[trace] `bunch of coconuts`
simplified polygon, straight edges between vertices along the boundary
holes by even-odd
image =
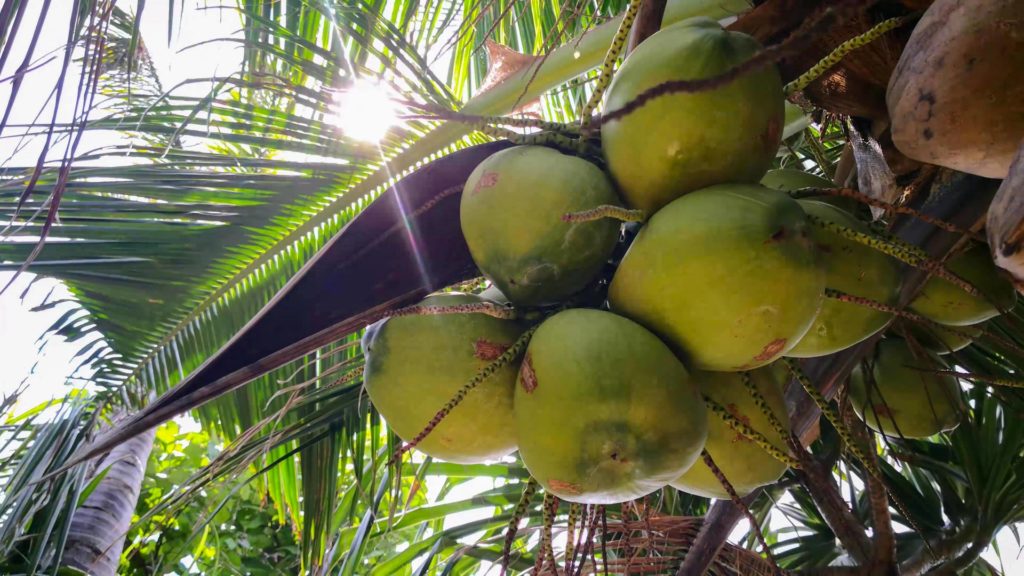
[[[823,356],[850,347],[886,328],[892,317],[878,308],[826,297],[826,288],[882,305],[894,304],[900,287],[899,262],[855,238],[873,238],[870,226],[832,200],[793,199],[788,191],[832,184],[813,175],[770,168],[782,138],[784,96],[777,70],[764,68],[710,91],[662,95],[618,116],[642,92],[665,81],[711,78],[752,57],[761,47],[748,35],[723,30],[714,20],[692,19],[667,27],[647,39],[627,57],[607,91],[601,134],[603,166],[544,146],[518,146],[494,154],[478,166],[464,186],[460,223],[473,259],[492,286],[480,294],[438,293],[419,304],[423,313],[391,317],[368,327],[363,340],[366,392],[393,431],[428,455],[451,462],[478,463],[518,452],[528,471],[548,492],[571,502],[606,504],[635,499],[668,485],[700,496],[727,497],[722,482],[699,456],[706,450],[738,495],[778,480],[787,466],[765,449],[764,440],[785,453],[788,419],[782,392],[787,375],[777,359]],[[960,345],[941,330],[918,330],[910,341],[926,343],[931,352],[894,335],[883,338],[869,367],[853,375],[850,394],[856,411],[870,427],[882,433],[926,437],[956,426],[960,412],[957,380],[934,372],[944,366],[938,355]],[[979,244],[948,261],[948,269],[975,287],[974,295],[943,278],[931,278],[911,308],[937,324],[972,327],[1013,306],[1015,293]],[[620,260],[622,223],[603,216],[619,209],[642,210],[648,217]],[[736,429],[737,421],[761,435],[760,445]],[[503,307],[515,315],[485,313]]]

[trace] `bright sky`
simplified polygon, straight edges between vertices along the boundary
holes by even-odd
[[[29,384],[18,405],[22,410],[64,393],[76,361],[74,356],[88,340],[70,344],[52,337],[43,344],[40,340],[46,329],[65,313],[77,307],[70,302],[39,311],[31,309],[45,302],[70,299],[70,295],[60,282],[25,274],[0,297],[0,396],[9,394],[23,382]],[[220,3],[201,0],[185,1],[184,20],[175,23],[174,34],[167,40],[167,0],[149,0],[141,20],[141,32],[165,90],[188,78],[209,77],[237,69],[241,56],[241,46],[233,43],[212,43],[189,49],[193,45],[211,38],[235,35],[240,27],[236,12],[214,8]],[[31,72],[21,91],[12,116],[12,124],[32,122],[40,104],[48,99],[58,73],[60,52],[53,52],[58,57],[51,63]],[[393,115],[393,110],[386,110],[386,99],[371,88],[350,96],[355,110],[375,109],[375,114],[354,115],[347,120],[352,136],[375,139],[380,131],[380,125],[359,125],[360,118]],[[41,55],[60,48],[66,31],[67,13],[73,3],[57,1],[44,29],[54,31],[43,35],[36,54]],[[0,144],[0,167],[33,163],[40,149],[32,142],[16,153],[17,139],[1,139]],[[1007,574],[1024,574],[1024,564],[1017,553],[1017,545],[1010,531],[1004,530],[998,538]],[[455,499],[492,487],[490,480],[479,479],[456,491]],[[489,511],[454,515],[446,520],[446,525],[459,524],[489,515]],[[24,35],[15,42],[9,62],[20,63],[29,38]],[[113,143],[114,135],[96,135],[82,144],[81,150]],[[211,85],[205,84],[183,88],[181,93],[204,95]],[[30,3],[25,21],[35,23],[40,3]],[[770,525],[776,529],[789,525],[779,514],[774,514]],[[9,99],[10,82],[0,85],[0,103]],[[983,556],[998,567],[999,561],[991,547]],[[120,5],[133,12],[138,2],[120,0]],[[6,284],[12,273],[0,271],[0,285]],[[428,482],[435,495],[440,481],[434,478]],[[745,529],[742,523],[734,534],[734,542]],[[10,70],[2,70],[0,77],[8,76]],[[88,373],[80,372],[74,376],[87,377]],[[179,14],[183,3],[177,2]],[[70,99],[63,108],[70,109]],[[81,386],[82,380],[71,382]]]
[[[63,386],[73,367],[73,356],[87,340],[69,345],[58,338],[50,338],[39,353],[37,340],[49,326],[75,305],[65,304],[40,312],[29,311],[42,302],[71,298],[62,284],[51,279],[39,279],[22,300],[22,294],[35,276],[27,274],[0,296],[0,396],[8,394],[27,378],[28,386],[19,403],[19,408],[28,408],[63,392]],[[140,22],[140,35],[144,39],[164,88],[168,90],[187,78],[208,77],[236,70],[241,60],[241,49],[238,44],[222,42],[189,47],[211,38],[237,35],[240,25],[236,11],[212,8],[220,3],[197,0],[175,3],[182,20],[176,19],[173,36],[167,41],[168,2],[163,0],[147,2]],[[35,53],[37,62],[45,60],[42,56],[56,55],[53,61],[30,72],[21,88],[12,113],[10,124],[27,124],[33,121],[42,102],[47,102],[44,117],[52,113],[51,92],[58,77],[68,17],[72,2],[53,2]],[[0,141],[0,166],[33,165],[41,149],[41,139],[28,140],[28,146],[21,146],[17,138],[5,138]],[[22,27],[27,31],[15,39],[7,68],[0,73],[3,78],[23,59],[28,45],[30,27]],[[117,134],[94,133],[83,139],[79,151],[117,143]],[[209,89],[209,83],[181,87],[181,94],[204,95]],[[29,3],[24,22],[35,23],[42,3]],[[70,116],[74,90],[67,89],[61,108]],[[0,83],[0,102],[7,102],[10,96],[11,82]],[[133,12],[138,2],[119,0],[119,6]],[[5,285],[13,274],[0,271],[0,286]],[[72,70],[67,77],[77,83],[77,74]],[[17,130],[10,128],[3,135],[18,134]]]

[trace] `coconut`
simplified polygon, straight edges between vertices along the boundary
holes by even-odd
[[[1024,70],[1024,38],[1020,23],[1024,8],[1019,0],[936,0],[918,21],[889,82],[886,99],[892,126],[892,140],[902,153],[916,160],[990,178],[1005,178],[1014,155],[1024,136],[1024,84],[1015,71]]]
[[[948,368],[936,355],[921,350],[913,351],[903,339],[889,337],[879,342],[872,360],[871,379],[865,379],[863,366],[856,367],[850,377],[849,400],[857,416],[875,431],[894,437],[924,438],[956,428],[964,411],[957,379],[950,375],[933,373]]]
[[[405,441],[411,441],[477,372],[488,365],[517,340],[525,328],[515,321],[498,319],[481,313],[447,313],[404,316],[385,319],[367,328],[362,343],[365,359],[364,383],[371,402],[393,431]],[[512,411],[516,366],[509,365],[501,368],[479,385],[417,445],[417,449],[436,458],[457,463],[478,463],[502,457],[516,450],[515,425]],[[429,296],[419,305],[436,307],[480,304],[487,301],[475,295],[451,293]]]
[[[785,191],[793,191],[805,188],[834,188],[835,186],[833,182],[823,177],[795,169],[774,169],[768,171],[763,177],[760,182],[763,186],[774,189]]]
[[[791,192],[805,188],[837,188],[833,182],[823,177],[794,169],[774,169],[768,171],[759,183],[766,187],[787,192]],[[808,197],[811,199],[831,204],[852,214],[856,214],[861,205],[855,199],[846,197],[823,194]]]
[[[780,77],[775,67],[767,67],[744,75],[715,89],[690,93],[677,92],[650,100],[624,117],[605,122],[601,129],[602,146],[609,169],[628,204],[652,213],[681,195],[711,185],[728,182],[758,182],[770,166],[780,145],[784,119],[784,101]],[[667,81],[694,80],[716,76],[747,60],[761,49],[757,41],[746,34],[726,31],[715,21],[705,18],[693,18],[667,27],[651,36],[630,53],[616,74],[607,92],[605,110],[613,112],[628,104],[643,92]]]
[[[461,226],[472,257],[484,275],[515,305],[532,306],[557,302],[581,290],[597,276],[604,266],[618,239],[619,222],[611,219],[572,223],[563,221],[563,215],[619,202],[611,182],[598,167],[584,160],[542,146],[518,146],[501,151],[489,157],[472,172],[465,186],[461,201]]]
[[[733,430],[725,421],[714,415],[710,415],[708,437],[705,448],[730,484],[740,496],[745,496],[757,488],[777,481],[786,469],[786,465],[777,460],[751,440]],[[758,407],[739,373],[713,372],[698,372],[693,375],[704,395],[723,407],[731,414],[763,435],[782,452],[788,451],[786,442],[771,425],[769,419]],[[783,392],[785,369],[777,364],[750,372],[750,379],[778,420],[786,427],[789,423]],[[727,499],[729,495],[706,464],[700,461],[670,484],[677,489],[703,497]]]
[[[522,364],[515,393],[515,414],[521,457],[529,472],[549,492],[572,503],[611,504],[638,498],[659,489],[688,469],[702,452],[708,429],[706,409],[696,386],[682,364],[656,336],[634,322],[611,313],[592,309],[568,309],[547,319],[534,334]]]
[[[793,348],[806,333],[822,305],[826,277],[809,237],[809,224],[801,206],[785,194],[756,185],[732,184],[711,187],[681,197],[655,214],[642,229],[624,257],[610,284],[609,299],[612,309],[643,324],[661,336],[692,368],[717,371],[747,370],[768,364]]]
[[[953,331],[933,326],[911,322],[901,322],[899,329],[906,338],[928,351],[938,355],[943,355],[960,351],[968,346],[983,333],[983,325],[963,326],[957,326]]]
[[[1018,291],[1024,290],[1024,251],[1020,250],[1024,242],[1024,141],[1022,141],[1016,157],[1011,166],[1010,173],[1002,182],[988,209],[986,224],[986,234],[996,265],[1008,271],[1013,278]]]
[[[813,227],[810,232],[826,270],[826,286],[850,294],[886,304],[894,303],[898,296],[901,282],[897,262],[885,254],[824,229]],[[892,315],[857,304],[827,299],[807,333],[786,355],[796,357],[815,357],[834,353],[858,343],[882,330]],[[858,232],[869,233],[868,226],[844,211],[832,205],[812,200],[801,200],[800,204],[808,214]]]
[[[993,263],[987,245],[978,243],[954,256],[947,263],[948,270],[967,281],[978,290],[979,295],[972,295],[949,281],[933,276],[925,284],[910,306],[912,310],[933,321],[952,326],[963,326],[980,323],[1012,308],[1016,298],[1013,285]]]

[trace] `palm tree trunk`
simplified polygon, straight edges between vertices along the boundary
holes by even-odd
[[[87,498],[76,510],[72,519],[63,556],[63,563],[93,576],[112,576],[116,574],[126,535],[130,525],[140,492],[148,460],[155,438],[155,429],[151,429],[113,448],[94,471],[96,475],[110,469]]]

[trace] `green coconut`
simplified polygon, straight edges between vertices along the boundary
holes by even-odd
[[[790,192],[806,188],[837,188],[835,184],[826,178],[795,169],[772,169],[767,172],[760,182],[763,186],[781,191]],[[850,213],[856,214],[860,204],[852,198],[822,194],[808,197],[814,200],[831,204]]]
[[[780,144],[784,120],[784,99],[779,72],[771,66],[744,75],[715,89],[690,93],[678,92],[652,99],[624,117],[605,122],[601,129],[602,147],[609,169],[628,204],[652,213],[683,194],[712,185],[727,182],[757,183],[771,165]],[[755,39],[743,33],[726,31],[715,21],[705,18],[694,18],[666,27],[650,37],[629,54],[608,89],[605,110],[614,111],[622,108],[644,91],[668,81],[701,79],[718,75],[747,60],[762,48]]]
[[[772,169],[767,172],[760,181],[761,185],[770,188],[789,192],[805,188],[835,188],[834,183],[826,178],[795,169]]]
[[[519,146],[495,153],[479,165],[468,178],[461,200],[461,226],[473,259],[486,277],[515,305],[532,306],[557,302],[581,290],[596,277],[603,268],[617,241],[620,223],[612,219],[573,223],[563,221],[563,215],[619,202],[611,182],[598,167],[584,160],[542,146]]]
[[[525,328],[515,321],[498,319],[481,313],[448,313],[444,314],[403,316],[385,319],[368,328],[362,342],[366,360],[364,376],[365,387],[372,403],[393,431],[405,441],[410,441],[420,433],[443,406],[469,381],[517,340]],[[507,455],[517,448],[512,404],[517,366],[510,365],[501,368],[472,391],[416,448],[438,459],[464,464],[478,463]],[[474,295],[451,293],[429,296],[420,306],[449,306],[478,304],[486,300]]]
[[[909,338],[927,350],[938,355],[943,355],[959,351],[965,348],[983,333],[982,325],[964,326],[955,327],[955,332],[936,327],[909,322],[904,322],[900,328],[905,332],[909,332]]]
[[[609,299],[612,309],[642,324],[662,336],[691,367],[702,370],[723,371],[747,370],[766,365],[792,349],[809,329],[822,304],[826,277],[809,237],[809,224],[801,205],[783,193],[755,185],[733,184],[716,186],[688,194],[657,212],[645,225],[625,255],[609,286]]]
[[[1016,297],[1015,289],[994,264],[987,245],[978,243],[951,258],[946,265],[948,270],[967,281],[978,290],[979,295],[971,295],[949,281],[933,276],[925,284],[910,306],[912,310],[933,321],[952,326],[961,326],[975,324],[992,318],[1013,307]]]
[[[930,372],[949,369],[937,356],[921,350],[913,351],[902,338],[885,338],[879,342],[872,360],[872,383],[865,380],[863,367],[857,366],[850,377],[849,400],[858,417],[872,429],[888,436],[912,438],[926,438],[955,428],[959,423],[963,408],[958,381],[954,376]]]
[[[611,313],[592,309],[570,309],[552,316],[540,326],[531,341],[521,368],[515,393],[515,412],[520,454],[528,470],[548,492],[573,503],[608,504],[639,498],[664,486],[691,466],[701,453],[708,431],[708,417],[700,393],[683,365],[656,336],[634,322]]]
[[[786,466],[752,441],[733,430],[724,420],[713,414],[709,416],[709,431],[705,448],[728,481],[740,496],[745,496],[757,488],[777,481],[786,470]],[[713,372],[700,372],[692,374],[703,394],[763,435],[776,447],[784,452],[788,450],[786,442],[772,427],[767,416],[759,409],[739,373]],[[774,365],[750,372],[750,378],[767,403],[772,412],[785,427],[789,424],[783,392],[784,367],[781,371]],[[703,497],[726,499],[730,497],[705,462],[699,461],[686,472],[670,484],[677,489]]]
[[[826,269],[826,286],[845,293],[886,304],[895,303],[899,293],[901,280],[897,262],[883,253],[818,227],[812,227],[810,233]],[[813,357],[831,354],[852,346],[882,330],[892,315],[857,304],[827,299],[808,332],[786,355],[794,357]],[[870,233],[868,226],[844,211],[830,204],[813,200],[800,200],[800,204],[808,214],[862,233]]]

